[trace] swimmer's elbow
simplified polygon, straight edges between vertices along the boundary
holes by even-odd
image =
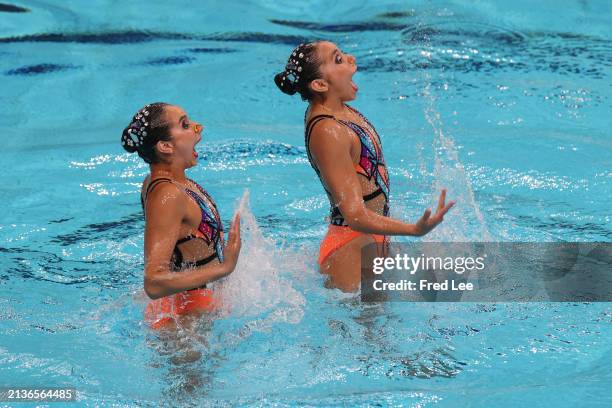
[[[151,300],[155,300],[160,298],[163,297],[160,293],[154,286],[145,284],[144,286],[144,290],[147,295]]]
[[[164,296],[163,289],[159,283],[153,278],[149,278],[145,277],[144,282],[144,290],[148,297],[153,300],[158,299]]]

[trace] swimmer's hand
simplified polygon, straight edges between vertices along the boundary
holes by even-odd
[[[440,196],[438,205],[436,213],[430,217],[431,213],[431,209],[427,209],[422,216],[415,225],[416,227],[416,236],[422,236],[426,234],[435,228],[439,224],[443,221],[443,216],[447,213],[449,209],[453,207],[456,202],[452,201],[445,205],[446,193],[446,189],[442,189]]]
[[[236,266],[238,259],[241,247],[240,226],[240,214],[237,212],[231,224],[229,232],[228,240],[225,247],[223,251],[224,259],[223,265],[226,267],[226,276],[233,272]]]

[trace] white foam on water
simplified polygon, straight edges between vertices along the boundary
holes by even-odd
[[[294,286],[298,278],[314,274],[312,267],[308,268],[308,256],[298,249],[282,246],[278,248],[273,238],[264,236],[249,206],[249,193],[246,189],[237,207],[241,217],[241,238],[242,244],[238,262],[234,272],[216,284],[215,289],[223,300],[221,315],[236,317],[242,317],[267,315],[263,320],[258,320],[257,325],[266,326],[276,322],[300,323],[304,312],[305,298]]]

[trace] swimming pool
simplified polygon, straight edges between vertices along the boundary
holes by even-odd
[[[389,406],[609,406],[612,372],[609,368],[612,313],[607,303],[457,304],[393,303],[364,305],[354,296],[324,289],[314,264],[318,244],[325,231],[326,197],[306,159],[303,143],[303,102],[279,93],[272,80],[294,45],[313,38],[328,38],[357,57],[359,96],[354,103],[376,126],[381,134],[392,182],[392,214],[414,221],[443,185],[459,203],[427,241],[611,241],[611,150],[610,126],[612,48],[608,4],[601,2],[511,2],[424,1],[414,2],[324,2],[254,1],[233,4],[135,1],[123,5],[38,2],[19,3],[25,12],[0,12],[0,49],[2,154],[0,236],[0,386],[75,386],[84,405]],[[157,99],[177,104],[205,125],[199,166],[189,172],[216,200],[226,225],[244,192],[243,250],[237,271],[223,284],[229,309],[168,342],[143,327],[142,256],[143,222],[138,200],[139,185],[149,169],[139,160],[120,149],[120,133],[136,109]],[[203,357],[193,362],[181,360],[188,351],[199,351]]]

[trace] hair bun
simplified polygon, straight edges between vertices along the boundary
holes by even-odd
[[[139,149],[133,143],[129,143],[132,141],[130,136],[128,133],[129,128],[130,130],[130,125],[123,130],[123,132],[121,138],[121,143],[124,149],[125,150],[129,153],[133,153],[137,151]],[[130,142],[127,141],[129,140]]]
[[[295,84],[290,80],[292,79],[287,78],[287,74],[285,70],[283,72],[276,74],[274,78],[275,83],[280,90],[284,93],[290,95],[294,95],[297,91]]]

